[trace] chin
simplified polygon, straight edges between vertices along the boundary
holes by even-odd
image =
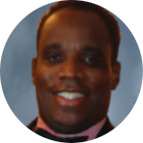
[[[63,122],[57,121],[57,123],[64,127],[64,126],[67,127],[71,127],[78,126],[80,124],[76,122],[68,122],[70,121]]]
[[[60,118],[57,117],[53,119],[53,120],[57,123],[64,126],[76,126],[80,124],[81,124],[82,120],[79,120],[81,119],[74,117],[76,116],[72,117],[64,116],[62,118],[58,117]]]

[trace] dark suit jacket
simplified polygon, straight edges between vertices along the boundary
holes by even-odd
[[[96,138],[100,137],[104,135],[114,129],[114,128],[110,121],[108,117],[107,118],[105,123],[98,134]],[[31,130],[34,131],[34,129],[37,123],[37,118],[31,122],[27,127]]]

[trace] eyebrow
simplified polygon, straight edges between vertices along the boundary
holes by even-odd
[[[88,45],[86,45],[83,47],[84,51],[89,52],[91,52],[101,54],[103,55],[101,48],[97,47],[93,47]]]
[[[101,48],[97,47],[89,46],[90,45],[85,45],[83,48],[84,51],[89,52],[95,53],[98,54],[103,55]],[[62,46],[60,44],[54,43],[53,44],[45,46],[43,52],[43,54],[51,50],[58,50],[62,48]]]

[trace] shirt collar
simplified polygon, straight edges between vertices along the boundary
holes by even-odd
[[[88,129],[79,133],[75,134],[61,134],[57,133],[48,127],[39,115],[38,117],[37,124],[35,129],[40,128],[45,130],[51,134],[57,137],[63,137],[61,138],[72,137],[87,136],[88,136],[88,140],[90,140],[95,139],[97,135],[103,126],[106,120],[106,118],[103,119]]]

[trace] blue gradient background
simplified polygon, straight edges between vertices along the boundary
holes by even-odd
[[[1,64],[1,81],[4,94],[9,105],[11,109],[17,117],[22,123],[26,125],[30,123],[38,114],[38,110],[35,92],[35,88],[32,83],[31,70],[31,62],[32,58],[36,56],[36,38],[37,26],[39,19],[43,16],[44,12],[48,10],[50,5],[46,5],[38,9],[33,12],[23,19],[16,27],[11,34],[5,46],[2,57]],[[111,121],[114,126],[116,126],[121,123],[124,119],[129,113],[133,107],[136,101],[140,91],[142,80],[142,62],[140,52],[137,44],[133,36],[129,30],[124,24],[121,20],[116,17],[119,24],[122,36],[121,42],[120,44],[118,60],[120,61],[122,66],[121,75],[121,80],[116,90],[112,92],[111,101],[108,114]]]

